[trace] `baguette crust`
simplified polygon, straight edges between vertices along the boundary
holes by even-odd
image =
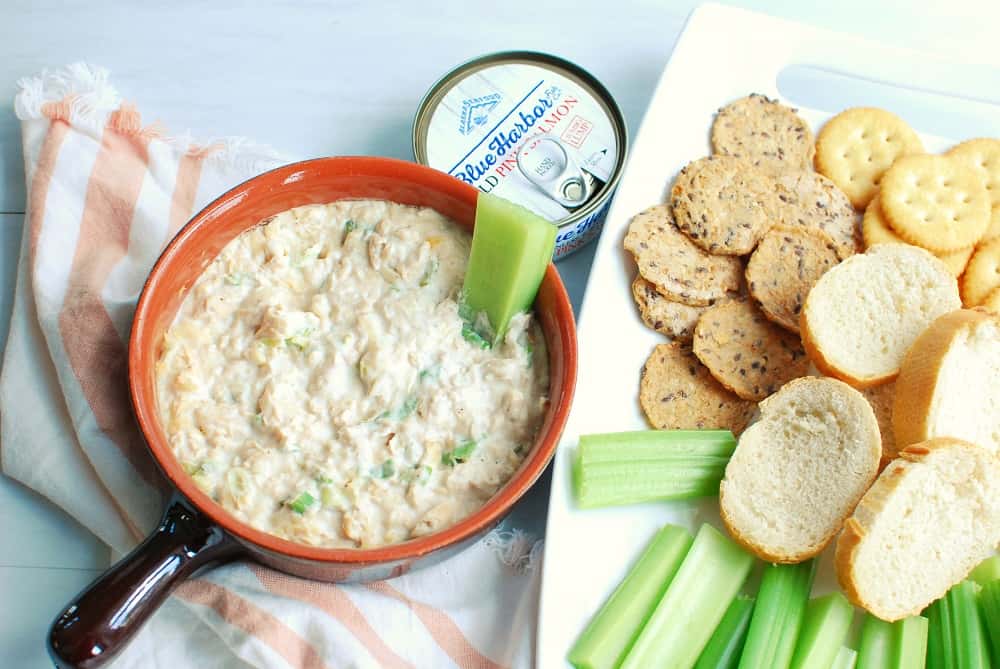
[[[845,521],[843,531],[837,541],[834,558],[834,564],[840,586],[851,602],[883,620],[891,622],[919,614],[927,605],[944,595],[955,584],[942,581],[937,593],[925,601],[916,601],[890,609],[882,607],[858,582],[858,557],[862,545],[878,517],[885,512],[893,500],[893,494],[910,472],[936,450],[957,448],[970,451],[970,458],[980,457],[988,451],[974,444],[949,437],[941,437],[907,447],[899,452],[899,457],[888,466],[863,497],[851,517]],[[966,575],[984,556],[972,554],[957,556],[961,561],[957,568]],[[995,540],[986,549],[990,551],[997,545]],[[984,521],[997,523],[997,519],[984,519]],[[914,556],[913,562],[918,562],[922,556]]]
[[[762,431],[765,427],[760,423],[771,419],[769,415],[780,412],[789,395],[795,394],[805,397],[836,397],[827,408],[832,411],[837,399],[849,404],[853,419],[851,423],[858,426],[859,437],[863,442],[860,448],[864,455],[857,495],[838,500],[843,511],[837,517],[816,522],[828,523],[823,533],[809,544],[791,545],[774,542],[766,543],[759,537],[753,537],[754,528],[742,526],[746,519],[741,522],[731,511],[738,513],[740,492],[736,494],[737,501],[731,501],[728,492],[733,476],[746,476],[746,473],[733,472],[727,467],[726,476],[720,487],[720,516],[731,537],[742,547],[764,560],[778,564],[790,564],[802,562],[820,554],[836,536],[867,488],[876,477],[881,453],[880,439],[877,421],[870,405],[858,392],[838,380],[819,377],[803,377],[789,382],[778,392],[759,404],[762,419],[755,431]],[[761,438],[752,433],[751,438]],[[741,448],[745,444],[741,438]]]
[[[850,516],[851,510],[848,510],[839,523],[812,548],[800,551],[791,551],[773,550],[767,546],[753,541],[745,533],[741,532],[738,525],[727,512],[723,500],[726,493],[720,488],[720,516],[724,525],[732,539],[743,548],[764,561],[775,564],[797,564],[818,556],[826,548],[836,535],[845,519]]]
[[[931,438],[929,425],[932,415],[932,405],[945,358],[957,337],[989,320],[1000,321],[995,315],[980,309],[960,309],[944,315],[935,320],[914,343],[905,356],[896,383],[896,391],[893,408],[893,432],[899,449]]]

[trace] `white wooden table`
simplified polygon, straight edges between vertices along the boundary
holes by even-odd
[[[81,59],[111,68],[114,85],[151,120],[160,120],[174,133],[189,129],[197,138],[243,134],[301,157],[340,154],[369,154],[410,158],[410,123],[422,94],[442,73],[466,59],[489,52],[518,48],[552,52],[578,63],[600,78],[618,99],[633,132],[637,127],[654,85],[694,0],[647,0],[491,3],[299,1],[115,3],[109,0],[0,0],[0,352],[6,341],[25,198],[19,131],[12,107],[16,78]],[[47,666],[43,645],[45,629],[62,604],[109,563],[108,551],[90,533],[38,496],[0,475],[0,666],[19,669]],[[900,45],[943,52],[976,63],[999,63],[994,41],[999,5],[993,0],[859,1],[816,3],[793,0],[743,0],[738,5]],[[592,257],[593,246],[560,263],[560,269],[578,308]],[[548,484],[544,479],[516,511],[516,522],[542,529]]]

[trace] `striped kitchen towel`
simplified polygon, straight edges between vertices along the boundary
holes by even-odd
[[[11,329],[0,374],[0,450],[3,472],[51,499],[121,555],[156,525],[164,503],[164,486],[134,424],[127,395],[126,342],[135,303],[147,273],[163,247],[196,210],[233,185],[290,159],[247,140],[233,139],[197,144],[187,137],[170,137],[157,125],[143,126],[137,109],[121,101],[103,68],[79,64],[20,81],[14,109],[21,120],[28,198]],[[540,543],[515,530],[493,533],[469,549],[437,566],[377,584],[340,586],[299,579],[253,564],[237,563],[215,569],[182,585],[111,666],[174,669],[182,667],[492,667],[531,666],[538,593]]]

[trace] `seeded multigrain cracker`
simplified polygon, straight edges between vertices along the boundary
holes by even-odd
[[[697,246],[676,227],[668,205],[657,205],[633,217],[624,241],[624,248],[632,253],[643,278],[656,286],[657,291],[672,300],[695,306],[707,305],[739,289],[742,278],[742,264],[737,257],[711,255]]]
[[[979,306],[991,292],[1000,288],[1000,239],[996,239],[978,246],[970,259],[960,285],[963,304],[968,307]]]
[[[778,226],[770,230],[761,241],[748,262],[746,276],[749,291],[769,320],[795,333],[799,333],[799,316],[809,290],[824,273],[839,262],[835,247],[830,237],[820,230],[797,227]]]
[[[772,323],[751,302],[744,300],[734,300],[711,307],[702,315],[695,329],[693,344],[694,353],[720,383],[745,400],[760,401],[776,391],[787,381],[807,374],[809,362],[799,338]]]
[[[866,249],[876,244],[891,243],[907,243],[890,228],[881,211],[880,195],[876,193],[865,210],[862,225],[863,236]],[[953,275],[957,277],[961,276],[973,251],[973,246],[956,251],[934,254],[943,261]]]
[[[692,306],[670,300],[658,292],[654,285],[637,275],[632,285],[632,293],[639,310],[641,318],[648,327],[676,340],[690,342],[697,320],[707,307]]]
[[[713,152],[720,155],[730,155],[746,159],[759,167],[769,170],[790,168],[795,169],[811,169],[813,161],[813,134],[807,123],[791,108],[760,94],[752,94],[727,105],[719,110],[712,125],[711,138]]]
[[[972,246],[982,237],[989,223],[990,205],[988,193],[979,175],[970,168],[953,159],[943,156],[923,154],[900,157],[884,175],[880,193],[881,211],[894,232],[906,241],[936,253],[955,251]]]
[[[731,156],[711,156],[690,162],[678,175],[671,190],[671,202],[677,226],[696,244],[712,254],[742,255],[751,252],[759,239],[773,223],[776,195],[773,179],[744,160]]]
[[[895,380],[884,384],[868,388],[861,391],[871,406],[873,410],[878,423],[882,444],[882,454],[880,467],[884,467],[899,455],[895,440],[892,423],[892,412],[895,393]]]
[[[640,404],[651,426],[657,429],[728,429],[737,435],[746,427],[756,407],[754,403],[742,400],[721,386],[691,352],[690,347],[676,343],[664,343],[655,348],[644,365],[640,385]]]
[[[846,195],[828,178],[811,171],[791,171],[777,177],[778,199],[774,220],[785,226],[820,230],[828,235],[834,244],[840,259],[844,259],[861,250],[861,237],[858,217]]]
[[[854,207],[861,211],[867,206],[878,187],[883,175],[898,157],[923,152],[923,145],[918,135],[899,117],[887,111],[876,108],[853,108],[844,111],[830,119],[819,132],[816,143],[816,169],[835,183],[846,193]]]
[[[979,174],[990,198],[991,206],[990,225],[980,241],[987,241],[1000,237],[1000,140],[991,138],[979,138],[965,141],[949,149],[945,155],[965,164]]]

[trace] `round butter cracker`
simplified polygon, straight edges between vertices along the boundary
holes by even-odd
[[[862,223],[863,236],[866,249],[876,244],[889,243],[907,243],[890,228],[881,211],[880,197],[877,192],[866,208]],[[957,277],[961,276],[973,251],[973,246],[951,252],[934,254],[944,262],[953,276]]]
[[[769,170],[789,168],[796,169],[811,169],[814,155],[813,134],[808,124],[797,114],[795,110],[763,95],[755,93],[730,103],[718,111],[712,125],[711,140],[713,152],[720,155],[730,155],[746,159],[757,166]]]
[[[768,320],[759,309],[747,300],[732,300],[712,307],[702,315],[695,329],[693,344],[694,353],[720,383],[745,400],[760,401],[775,392],[788,381],[808,374],[809,362],[799,337],[782,329]]]
[[[690,347],[675,343],[666,343],[656,346],[643,367],[640,385],[640,404],[651,426],[657,429],[728,429],[739,435],[749,422],[756,407],[755,403],[742,400],[721,386],[691,352]]]
[[[970,168],[953,159],[944,156],[921,154],[900,157],[884,175],[880,192],[881,210],[886,220],[895,233],[909,243],[917,245],[935,253],[951,252],[972,246],[981,238],[989,223],[990,205],[988,194],[979,175]]]
[[[693,306],[673,301],[659,293],[654,285],[639,275],[633,281],[632,292],[643,322],[652,329],[676,340],[690,342],[698,319],[708,306]]]
[[[747,161],[733,156],[717,155],[698,159],[685,166],[678,175],[671,190],[670,200],[677,225],[694,243],[709,253],[727,255],[742,255],[751,252],[759,239],[772,224],[776,198],[774,180]]]
[[[746,278],[750,293],[757,302],[768,319],[792,332],[799,333],[799,316],[809,290],[824,273],[839,262],[835,247],[828,235],[818,229],[778,226],[770,230],[759,243],[747,265]]]
[[[815,161],[817,171],[833,180],[848,196],[853,206],[859,210],[865,209],[878,187],[883,174],[899,157],[923,152],[923,145],[918,135],[899,117],[885,110],[875,108],[861,107],[846,110],[831,118],[823,127],[817,136]]]
[[[861,250],[861,236],[858,216],[847,197],[830,179],[811,171],[789,171],[777,177],[778,199],[775,221],[785,226],[820,230],[828,235],[836,247],[838,256],[843,260]]]
[[[982,304],[990,293],[1000,288],[1000,238],[979,245],[974,251],[968,263],[960,285],[963,304],[967,307],[973,307]]]
[[[624,248],[633,254],[641,276],[655,286],[656,290],[671,300],[694,306],[707,305],[739,290],[742,278],[742,264],[737,257],[712,255],[697,246],[676,227],[668,205],[656,205],[634,216],[624,240]]]
[[[1000,140],[991,138],[978,138],[965,141],[949,149],[945,155],[965,164],[979,174],[990,198],[991,206],[990,224],[980,241],[988,241],[1000,237]]]

